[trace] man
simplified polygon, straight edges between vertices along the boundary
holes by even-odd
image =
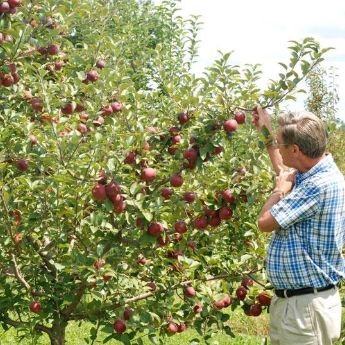
[[[272,345],[330,345],[339,338],[341,326],[341,303],[338,291],[336,286],[344,276],[345,266],[342,250],[345,237],[345,186],[344,177],[337,167],[330,154],[325,153],[326,143],[326,132],[320,119],[311,113],[289,114],[279,116],[278,122],[279,126],[276,138],[273,134],[270,118],[264,109],[259,106],[253,114],[253,123],[261,132],[266,126],[269,134],[266,144],[273,168],[277,175],[274,189],[262,209],[258,218],[258,228],[264,232],[273,232],[266,257],[267,274],[275,292],[270,309],[270,335]]]

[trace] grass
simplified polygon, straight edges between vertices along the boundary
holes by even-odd
[[[237,337],[233,338],[225,334],[220,334],[212,338],[211,344],[218,345],[260,345],[263,339],[268,333],[268,315],[264,314],[256,318],[245,316],[241,310],[237,310],[229,315],[232,317],[228,323]],[[85,338],[89,338],[91,324],[86,322],[82,323],[79,328],[79,323],[71,322],[66,331],[66,345],[87,345]],[[13,345],[17,344],[28,345],[49,345],[50,343],[46,335],[40,337],[36,344],[28,337],[20,342],[15,329],[12,328],[6,332],[0,332],[0,345]],[[197,338],[200,340],[200,345],[206,344],[194,329],[188,329],[184,332],[164,339],[164,345],[188,345],[192,339]],[[109,335],[104,333],[99,332],[95,345],[103,344],[103,340]],[[143,339],[145,345],[153,344],[145,336]],[[113,339],[106,344],[115,345],[121,344]]]
[[[268,336],[268,324],[269,316],[265,313],[257,317],[248,317],[244,315],[242,311],[238,309],[230,314],[231,317],[228,323],[237,337],[232,338],[225,334],[220,334],[212,338],[211,345],[261,345],[264,338]],[[79,328],[79,323],[71,322],[67,328],[66,335],[66,345],[87,345],[85,338],[89,339],[91,324],[86,322],[82,323]],[[49,345],[50,343],[47,336],[41,336],[35,344],[28,336],[20,342],[15,329],[11,328],[8,332],[0,331],[0,345],[13,345],[17,344],[28,345]],[[200,340],[200,345],[206,344],[194,329],[188,329],[184,332],[164,339],[164,345],[188,345],[192,339],[197,338]],[[345,308],[343,308],[342,330],[343,330],[341,339],[334,345],[345,345]],[[97,339],[93,345],[103,344],[103,340],[109,335],[104,333],[99,332]],[[114,340],[110,340],[107,344],[112,345],[119,345],[120,343]],[[143,337],[144,344],[149,345],[153,344],[147,338]]]

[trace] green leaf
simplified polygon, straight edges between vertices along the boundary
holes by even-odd
[[[200,344],[200,340],[197,338],[192,338],[194,339],[190,340],[189,344],[192,345],[196,345]]]
[[[267,127],[265,126],[263,126],[261,132],[266,139],[268,139],[270,135],[270,133]]]
[[[55,266],[55,268],[59,271],[63,270],[65,267],[64,265],[57,263],[52,260],[49,260],[50,263]]]
[[[235,338],[235,334],[234,334],[229,326],[225,326],[224,329],[225,333],[233,338]]]
[[[141,209],[142,215],[144,216],[147,221],[151,221],[153,218],[153,214],[148,210]]]
[[[152,343],[156,345],[159,345],[160,343],[158,338],[156,334],[149,334],[148,337],[151,342]]]

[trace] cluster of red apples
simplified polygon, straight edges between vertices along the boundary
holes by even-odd
[[[254,303],[245,301],[247,295],[250,288],[254,283],[252,279],[247,277],[242,280],[241,285],[235,292],[236,298],[226,294],[222,298],[213,302],[213,307],[218,310],[227,308],[232,304],[234,299],[242,302],[244,311],[247,316],[259,316],[264,308],[269,306],[271,302],[271,296],[265,291],[260,291],[256,298]],[[123,317],[114,321],[114,331],[117,333],[124,333],[126,330],[126,321],[130,319],[133,314],[133,310],[129,308],[126,308],[123,313]],[[171,316],[166,316],[166,326],[165,331],[169,334],[181,333],[187,329],[187,325],[184,321],[178,324],[174,322]],[[185,298],[193,300],[197,297],[197,293],[194,287],[190,286],[185,286],[183,290]],[[192,309],[194,314],[200,314],[203,310],[203,303],[198,302],[193,305]]]
[[[16,8],[21,5],[21,0],[10,0],[6,1],[2,1],[0,4],[0,15],[5,14],[15,14],[16,12]]]

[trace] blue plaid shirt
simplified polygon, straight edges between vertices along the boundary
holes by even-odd
[[[345,262],[342,254],[342,250],[345,240],[345,184],[344,177],[334,162],[332,156],[329,154],[308,171],[304,173],[297,173],[293,190],[283,199],[271,208],[271,213],[280,225],[279,229],[274,232],[269,245],[266,261],[268,276],[273,287],[277,289],[296,289],[304,287],[320,287],[338,283],[345,275]]]

